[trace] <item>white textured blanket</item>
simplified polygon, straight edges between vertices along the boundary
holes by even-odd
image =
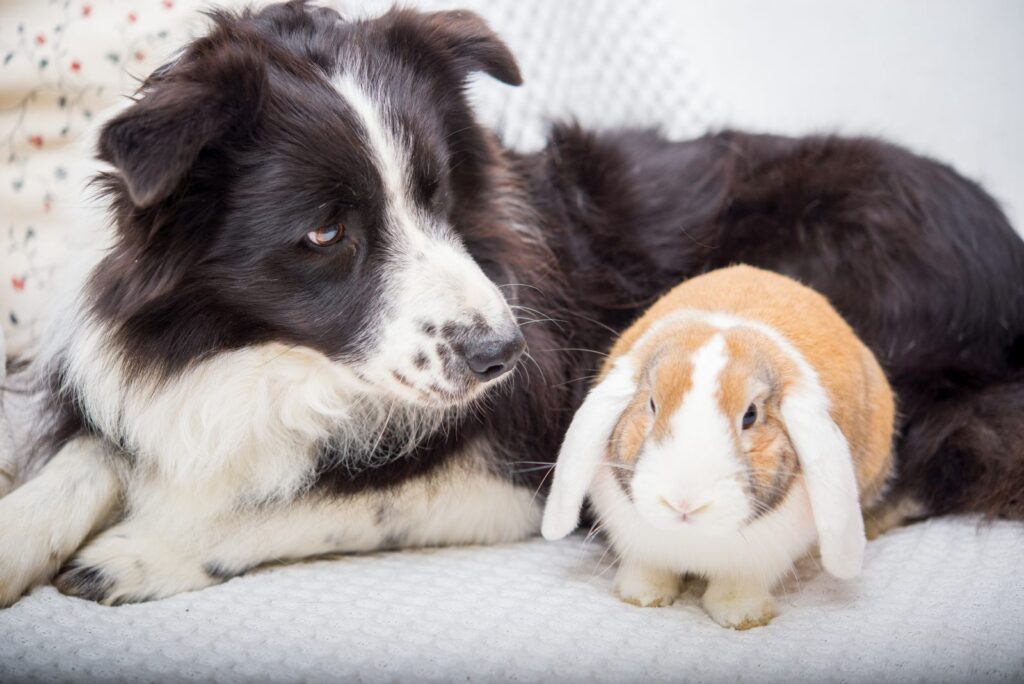
[[[559,543],[538,541],[488,548],[455,548],[348,557],[265,570],[212,588],[152,603],[112,608],[61,596],[51,587],[42,588],[0,615],[0,681],[44,680],[203,681],[275,680],[304,681],[470,680],[475,681],[642,681],[646,680],[771,682],[776,681],[1020,681],[1024,674],[1024,588],[1018,575],[1024,554],[1024,528],[1006,522],[979,529],[975,520],[947,518],[902,529],[869,544],[864,574],[853,582],[840,582],[821,572],[808,560],[779,594],[780,614],[769,626],[741,633],[718,627],[698,607],[694,588],[670,608],[640,608],[619,602],[611,593],[612,569],[599,543],[584,544],[581,536]]]

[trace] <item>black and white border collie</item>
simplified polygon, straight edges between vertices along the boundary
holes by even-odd
[[[112,167],[96,180],[109,200],[114,238],[31,371],[41,378],[41,435],[32,478],[0,500],[0,604],[12,604],[30,587],[53,577],[63,592],[108,603],[142,601],[209,586],[270,560],[408,546],[511,541],[534,535],[539,526],[539,487],[604,348],[658,295],[688,276],[741,261],[789,274],[825,293],[877,353],[897,388],[903,420],[891,504],[895,518],[966,510],[1022,518],[1024,468],[1024,246],[990,197],[946,167],[877,141],[721,134],[670,144],[652,132],[589,133],[571,125],[554,127],[547,149],[534,155],[514,155],[477,124],[462,92],[467,75],[480,71],[513,86],[521,81],[515,58],[480,18],[470,13],[394,10],[374,20],[344,21],[335,11],[294,2],[237,14],[214,13],[212,30],[144,82],[136,102],[102,129],[98,156]]]

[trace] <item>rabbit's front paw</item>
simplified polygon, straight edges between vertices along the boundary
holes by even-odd
[[[622,601],[642,607],[659,607],[671,605],[679,595],[681,587],[681,579],[678,573],[645,567],[624,560],[617,573],[615,583],[615,591]]]
[[[702,599],[703,606],[711,618],[721,626],[741,630],[767,625],[775,614],[775,603],[770,593],[765,587],[729,580],[710,580]]]

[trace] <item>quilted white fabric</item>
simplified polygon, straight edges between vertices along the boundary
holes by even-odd
[[[810,560],[780,593],[780,615],[768,626],[743,633],[720,628],[701,611],[693,589],[671,608],[640,608],[620,602],[610,594],[613,571],[600,545],[574,537],[559,543],[537,541],[487,548],[454,548],[347,557],[265,570],[203,591],[148,604],[109,608],[59,595],[52,587],[41,588],[0,615],[0,681],[421,681],[729,681],[762,683],[776,681],[1019,681],[1024,671],[1024,588],[1018,579],[1024,544],[1020,526],[1004,523],[980,530],[974,520],[932,521],[897,531],[869,544],[864,574],[853,582],[840,582],[818,572]]]
[[[673,680],[762,682],[781,681],[1021,681],[1024,677],[1024,587],[1019,579],[1024,550],[1024,527],[1006,522],[982,528],[973,519],[945,519],[898,530],[869,545],[865,572],[855,582],[836,582],[807,560],[779,594],[781,615],[768,627],[741,633],[719,628],[698,608],[696,587],[671,608],[643,609],[621,603],[610,594],[614,569],[601,544],[574,537],[560,543],[533,541],[515,545],[411,551],[326,560],[259,571],[214,588],[153,603],[109,608],[62,596],[45,586],[0,614],[0,681],[406,681],[410,680],[533,681],[618,681]],[[719,119],[699,77],[689,68],[683,43],[687,28],[672,3],[572,0],[420,1],[425,9],[458,4],[482,12],[516,51],[528,83],[516,90],[480,78],[471,91],[483,118],[520,150],[540,147],[547,118],[575,115],[588,126],[661,124],[672,137],[694,135]],[[164,12],[178,18],[194,0],[139,1],[139,25]],[[387,2],[354,0],[338,3],[350,13],[372,13]],[[127,2],[107,2],[95,9],[128,16]],[[167,25],[172,36],[185,35],[182,22]],[[159,26],[140,27],[160,39]]]

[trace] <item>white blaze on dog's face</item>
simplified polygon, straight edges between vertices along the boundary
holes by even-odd
[[[413,402],[443,405],[470,399],[512,369],[526,345],[504,296],[467,251],[434,198],[426,197],[413,176],[413,136],[423,133],[404,128],[384,93],[367,85],[373,81],[356,62],[332,82],[356,119],[368,155],[376,169],[381,188],[378,233],[386,248],[382,266],[382,317],[371,345],[374,351],[355,364],[357,374],[377,387]],[[443,150],[435,148],[430,163],[437,169],[438,177],[427,180],[427,184],[445,184],[439,169],[449,162]],[[445,187],[432,187],[432,193],[446,193]]]
[[[670,342],[657,347],[634,401],[617,428],[611,452],[613,470],[639,512],[653,526],[664,529],[687,528],[715,533],[738,530],[756,517],[773,509],[784,499],[797,468],[796,456],[778,416],[778,398],[768,365],[741,339],[756,334],[748,330],[706,331],[692,336],[681,346]]]

